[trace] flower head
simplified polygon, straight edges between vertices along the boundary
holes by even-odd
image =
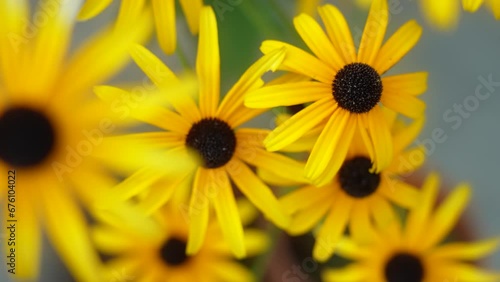
[[[269,40],[263,43],[261,49],[266,54],[277,48],[287,47],[287,54],[282,64],[282,69],[309,77],[311,81],[294,82],[268,86],[252,91],[246,96],[245,105],[256,108],[265,108],[310,103],[307,107],[291,117],[288,121],[278,126],[264,141],[266,148],[271,151],[279,150],[289,145],[314,128],[322,128],[322,132],[313,148],[305,168],[305,176],[318,186],[328,184],[340,168],[347,153],[352,139],[356,132],[360,134],[369,150],[375,171],[379,172],[389,165],[392,159],[393,147],[388,122],[384,117],[381,107],[386,107],[411,118],[418,118],[423,115],[425,104],[415,96],[424,93],[426,86],[426,73],[416,73],[383,77],[381,76],[403,57],[417,42],[421,34],[421,27],[414,21],[410,21],[405,24],[382,45],[388,20],[387,0],[375,0],[372,5],[357,55],[352,37],[345,19],[336,7],[328,4],[319,8],[320,15],[326,27],[326,35],[317,22],[308,15],[302,14],[295,18],[294,23],[298,32],[315,56],[283,42]]]
[[[470,196],[470,187],[465,184],[460,185],[433,211],[438,190],[439,180],[437,175],[430,175],[422,187],[422,201],[409,211],[404,227],[399,219],[388,221],[377,221],[377,226],[369,240],[359,241],[345,238],[337,246],[338,253],[342,256],[356,261],[344,268],[327,270],[324,274],[324,281],[386,281],[390,282],[409,281],[415,282],[430,281],[485,281],[498,281],[500,274],[486,271],[464,262],[477,260],[494,251],[500,243],[500,239],[492,239],[478,242],[464,243],[452,242],[439,245],[454,227]]]

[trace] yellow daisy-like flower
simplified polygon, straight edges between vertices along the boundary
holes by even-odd
[[[442,0],[438,1],[428,0],[421,0],[421,9],[425,18],[434,26],[443,30],[448,30],[454,28],[458,23],[460,16],[460,4],[459,0]],[[465,11],[473,13],[479,9],[483,3],[489,7],[497,20],[500,19],[500,0],[462,0],[462,6]],[[368,7],[372,0],[357,0],[356,3],[362,7]]]
[[[107,279],[102,281],[162,281],[185,282],[198,281],[209,282],[256,281],[252,273],[242,265],[233,259],[231,250],[223,240],[220,228],[213,219],[209,221],[206,234],[207,239],[197,254],[190,256],[186,254],[187,241],[189,232],[189,225],[178,206],[172,202],[162,208],[149,219],[136,215],[131,211],[120,210],[122,222],[114,218],[107,223],[98,225],[94,230],[93,234],[97,247],[105,254],[113,256],[106,266],[104,275]],[[262,252],[267,248],[268,242],[266,235],[261,231],[254,229],[246,229],[244,246],[248,255],[252,256]],[[247,225],[255,214],[240,202],[240,216]]]
[[[423,125],[423,118],[408,126],[403,126],[397,121],[392,131],[395,149],[394,158],[389,166],[379,173],[369,172],[372,164],[367,151],[360,136],[355,136],[352,141],[352,145],[338,173],[330,184],[319,188],[312,185],[302,187],[288,194],[280,199],[280,203],[293,217],[290,226],[287,230],[291,235],[299,235],[312,229],[325,217],[324,223],[318,233],[313,253],[314,258],[322,262],[326,260],[333,254],[336,245],[348,225],[352,237],[361,238],[371,235],[367,231],[373,218],[378,218],[388,220],[393,216],[391,202],[402,207],[409,208],[419,203],[420,196],[417,189],[407,184],[401,180],[401,176],[412,172],[424,163],[424,153],[421,148],[405,149],[419,133]],[[270,178],[271,172],[267,172],[265,179]]]
[[[319,8],[319,13],[326,27],[327,35],[312,17],[302,14],[295,18],[294,23],[298,32],[307,45],[317,57],[286,43],[278,41],[265,41],[260,49],[266,54],[278,48],[287,47],[287,54],[282,64],[282,69],[304,75],[313,80],[269,86],[250,92],[246,97],[245,105],[254,108],[265,108],[313,103],[276,128],[264,141],[267,149],[271,151],[279,150],[292,143],[316,126],[323,129],[306,164],[305,174],[315,185],[320,186],[329,183],[340,167],[346,155],[354,133],[359,131],[370,151],[375,171],[379,172],[391,163],[393,150],[388,122],[384,119],[381,105],[412,118],[420,118],[423,114],[426,105],[415,96],[424,92],[426,88],[425,74],[419,73],[380,77],[405,55],[417,42],[421,34],[421,27],[414,21],[407,22],[382,46],[383,39],[388,22],[388,9],[386,0],[373,1],[357,56],[349,28],[344,18],[338,9],[330,4]]]
[[[245,256],[243,244],[243,229],[237,215],[231,180],[244,195],[273,222],[282,228],[287,226],[290,219],[280,208],[277,200],[269,187],[262,182],[248,165],[270,169],[276,169],[282,177],[295,178],[303,173],[303,164],[279,154],[266,151],[263,146],[262,141],[269,131],[261,129],[239,128],[243,124],[264,111],[243,107],[243,96],[250,90],[260,87],[263,83],[260,78],[268,70],[277,68],[285,55],[284,50],[277,50],[261,58],[246,71],[219,104],[220,90],[219,50],[216,20],[212,8],[206,7],[201,11],[200,32],[196,70],[200,85],[198,106],[188,93],[174,93],[168,92],[171,85],[177,81],[175,75],[155,56],[144,48],[138,47],[133,50],[133,58],[161,91],[160,95],[187,95],[183,103],[173,103],[174,111],[163,107],[152,105],[138,109],[132,114],[140,120],[158,127],[163,131],[136,134],[124,137],[165,151],[175,150],[180,153],[193,150],[201,157],[201,164],[193,170],[186,170],[185,174],[180,174],[167,185],[153,186],[148,194],[140,204],[140,208],[146,212],[152,212],[170,199],[174,191],[190,195],[191,199],[187,209],[190,220],[190,231],[187,250],[190,255],[196,253],[202,246],[209,218],[210,206],[214,207],[225,237],[237,257]],[[158,179],[162,179],[163,174],[147,170],[140,171],[119,189],[115,189],[117,198],[122,198],[124,193],[130,197],[147,188]],[[122,95],[133,95],[125,91],[110,87],[97,88],[98,96],[109,102]]]
[[[96,160],[90,157],[103,140],[103,136],[111,132],[114,126],[102,102],[96,99],[89,99],[92,86],[105,80],[122,68],[129,58],[128,49],[135,41],[142,42],[153,27],[145,14],[126,35],[107,31],[92,38],[71,57],[67,58],[67,52],[80,1],[47,0],[42,2],[30,21],[29,4],[22,0],[0,1],[0,89],[0,170],[2,175],[11,175],[8,193],[2,184],[0,196],[1,206],[8,208],[9,212],[3,220],[14,234],[14,241],[2,243],[9,255],[15,256],[14,260],[8,258],[17,278],[33,280],[39,273],[42,227],[51,243],[75,278],[80,281],[102,281],[96,274],[100,265],[100,260],[90,242],[85,217],[79,205],[88,205],[99,193],[89,183],[111,183]]]
[[[333,282],[359,281],[374,282],[421,282],[452,281],[475,282],[498,281],[500,277],[500,273],[495,273],[480,269],[470,264],[463,262],[477,260],[492,252],[498,247],[500,240],[496,239],[470,243],[460,242],[452,242],[440,245],[455,225],[470,197],[470,187],[465,184],[460,185],[433,211],[436,201],[439,183],[439,177],[433,174],[428,177],[422,188],[422,201],[409,212],[404,227],[399,219],[389,222],[377,222],[378,227],[372,230],[371,241],[358,242],[346,238],[336,246],[339,255],[356,261],[344,268],[327,270],[323,275],[324,281]]]
[[[156,23],[157,36],[159,43],[164,52],[171,54],[175,51],[177,43],[176,30],[175,0],[151,0],[151,7],[154,13],[155,25]],[[199,29],[199,14],[203,4],[203,0],[179,0],[181,6],[186,18],[190,30],[192,34],[197,34]],[[120,13],[118,18],[117,25],[130,23],[136,17],[146,4],[146,0],[122,0]],[[87,0],[81,10],[79,16],[79,20],[87,20],[94,17],[100,13],[111,4],[113,0]]]

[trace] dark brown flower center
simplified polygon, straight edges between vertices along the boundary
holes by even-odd
[[[391,258],[387,263],[385,269],[385,277],[388,282],[422,282],[424,278],[424,267],[420,259],[412,254],[402,253],[398,253]]]
[[[345,161],[339,171],[339,180],[341,189],[351,196],[353,197],[360,198],[367,197],[376,191],[380,182],[380,175],[376,173],[371,173],[369,169],[373,166],[369,158],[363,157],[357,157]]]
[[[160,250],[160,256],[163,261],[167,264],[171,266],[177,266],[182,264],[186,262],[189,258],[186,254],[186,244],[185,240],[179,239],[174,237],[169,239],[165,243]]]
[[[216,168],[225,165],[233,156],[236,146],[236,137],[233,130],[227,123],[216,118],[205,118],[193,125],[190,130],[186,138],[186,145],[199,153],[203,160],[204,166],[207,168]]]
[[[352,63],[343,67],[335,76],[332,86],[332,93],[335,100],[340,107],[352,113],[365,113],[370,111],[380,100],[383,88],[381,78],[375,69],[368,65],[363,63]]]
[[[6,163],[14,167],[30,167],[35,166],[43,162],[49,155],[53,149],[55,144],[55,131],[52,123],[44,113],[30,108],[22,107],[15,107],[6,110],[0,117],[0,159]]]

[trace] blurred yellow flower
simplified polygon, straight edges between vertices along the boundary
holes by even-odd
[[[390,221],[377,219],[377,228],[370,230],[370,240],[359,241],[345,238],[336,246],[337,253],[343,257],[354,260],[352,264],[340,269],[329,269],[323,273],[324,281],[331,282],[359,281],[368,282],[385,282],[458,281],[485,282],[496,281],[500,280],[500,274],[481,269],[465,262],[478,260],[497,249],[500,243],[500,239],[493,239],[476,242],[452,242],[440,244],[456,224],[470,197],[470,187],[465,184],[460,185],[433,211],[438,193],[439,179],[437,175],[430,175],[425,182],[422,189],[422,201],[409,212],[405,225],[398,219]]]
[[[157,37],[160,45],[164,52],[171,54],[176,51],[177,39],[175,8],[175,0],[150,0],[156,25]],[[199,29],[199,14],[203,4],[203,0],[179,0],[181,6],[186,18],[190,30],[192,34],[197,34]],[[120,12],[117,23],[118,26],[132,22],[140,12],[146,5],[146,0],[122,0]],[[87,0],[81,10],[79,16],[79,20],[87,20],[94,17],[103,11],[114,0]]]
[[[69,58],[67,52],[71,39],[80,1],[65,1],[53,0],[41,1],[31,20],[28,1],[22,0],[0,1],[0,86],[0,170],[2,175],[14,175],[15,182],[10,189],[14,191],[9,198],[2,184],[0,198],[3,208],[9,204],[9,214],[4,214],[9,220],[18,220],[15,247],[17,258],[16,278],[33,281],[39,274],[42,228],[60,257],[75,279],[79,281],[102,281],[96,274],[100,266],[100,260],[90,241],[85,217],[80,205],[88,207],[100,193],[93,184],[111,185],[113,180],[108,178],[101,165],[93,155],[103,140],[103,136],[113,130],[112,113],[97,99],[93,99],[91,90],[94,85],[108,79],[123,67],[129,59],[128,51],[132,43],[144,41],[152,29],[152,23],[146,14],[141,14],[134,26],[128,30],[126,35],[108,29],[91,38]],[[13,245],[4,244],[9,252]]]

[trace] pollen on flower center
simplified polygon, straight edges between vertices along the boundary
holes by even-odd
[[[14,167],[28,167],[35,166],[43,162],[51,152],[55,144],[55,131],[53,125],[46,115],[36,110],[24,107],[14,107],[5,111],[0,117],[0,159]]]
[[[335,76],[332,86],[332,93],[335,100],[340,107],[352,113],[366,113],[376,106],[381,97],[383,88],[381,78],[375,69],[368,65],[363,63],[352,63],[343,67]]]
[[[180,239],[176,238],[169,238],[165,243],[160,250],[160,255],[163,261],[167,264],[171,266],[176,266],[182,264],[190,258],[186,254],[186,248],[187,244],[186,244],[185,240]]]
[[[370,159],[363,157],[357,157],[345,161],[339,171],[339,180],[341,189],[351,196],[357,198],[367,197],[376,191],[380,182],[380,175],[369,171],[372,166]]]
[[[225,165],[233,156],[236,146],[236,137],[233,130],[227,123],[216,118],[206,118],[192,125],[185,142],[187,146],[197,151],[202,156],[205,168],[216,168]]]
[[[423,281],[424,275],[424,267],[420,259],[413,255],[405,253],[400,253],[393,256],[387,263],[385,269],[385,277],[388,282],[419,282]]]

